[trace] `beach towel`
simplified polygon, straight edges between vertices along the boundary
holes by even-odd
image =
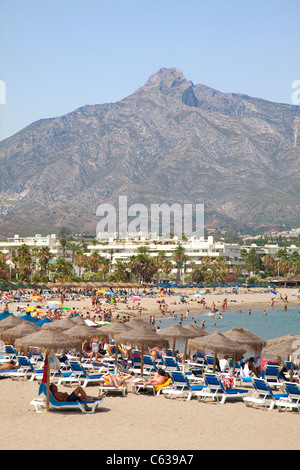
[[[233,387],[234,385],[234,380],[230,377],[222,377],[221,380],[225,388],[225,389],[229,389]]]
[[[115,374],[110,373],[109,376],[109,378],[105,378],[104,385],[112,385],[113,387],[113,383],[110,378],[110,377]],[[125,380],[122,380],[121,385],[120,383],[119,387],[125,387]],[[121,380],[122,378],[122,373],[120,378]]]
[[[172,381],[172,379],[170,378],[168,379],[162,384],[155,385],[155,390],[158,391],[162,388],[169,385]]]

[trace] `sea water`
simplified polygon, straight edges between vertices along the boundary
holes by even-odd
[[[208,310],[204,310],[200,307],[199,312],[190,312],[187,316],[188,304],[186,310],[181,312],[183,316],[182,327],[195,322],[199,327],[204,319],[205,331],[211,334],[218,330],[221,334],[235,327],[239,327],[244,328],[265,340],[291,334],[297,335],[300,334],[300,305],[289,307],[284,311],[282,306],[274,308],[251,308],[251,314],[249,315],[249,307],[245,308],[231,308],[224,311],[221,310],[213,314]],[[162,330],[174,324],[178,324],[180,313],[177,312],[177,318],[173,318],[169,316],[163,316],[156,319],[155,326],[159,326]],[[176,349],[182,350],[183,342],[179,341],[176,344]],[[265,309],[266,315],[264,313]]]

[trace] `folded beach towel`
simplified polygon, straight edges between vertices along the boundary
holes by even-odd
[[[162,388],[169,385],[172,381],[172,379],[170,378],[168,379],[162,384],[155,385],[155,390],[158,391]]]

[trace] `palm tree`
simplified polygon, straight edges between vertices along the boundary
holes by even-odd
[[[19,247],[13,252],[12,260],[15,265],[16,272],[20,281],[26,280],[29,283],[31,273],[33,268],[34,260],[29,248],[28,245],[23,244]]]
[[[115,265],[114,266],[114,270],[113,272],[115,277],[117,281],[121,282],[125,282],[129,280],[130,275],[127,269],[127,263],[123,263],[120,261],[116,261]]]
[[[177,268],[177,272],[176,283],[178,284],[180,283],[181,271],[181,266],[186,262],[187,258],[185,254],[185,251],[182,245],[179,243],[177,246],[175,252],[174,250],[173,258],[176,264]]]
[[[79,270],[79,277],[81,277],[81,268],[88,266],[88,257],[84,254],[83,250],[77,250],[74,256],[74,263],[78,266]]]
[[[7,259],[5,254],[1,252],[0,253],[0,279],[7,280],[10,278],[10,268],[7,263]]]
[[[115,250],[114,249],[110,249],[109,251],[110,257],[109,263],[110,263],[109,267],[109,271],[111,271],[113,263],[113,256],[115,252]]]
[[[61,238],[56,241],[57,245],[62,251],[62,255],[63,259],[65,259],[66,251],[68,247],[68,242],[69,242],[68,238]]]
[[[133,273],[137,277],[139,281],[151,280],[157,271],[157,265],[154,258],[150,257],[148,253],[148,249],[145,247],[139,247],[137,255],[131,255],[129,262],[131,276]]]
[[[173,268],[173,265],[171,261],[169,260],[165,260],[162,267],[163,272],[166,273],[167,278],[171,272]]]
[[[103,274],[103,279],[105,282],[106,275],[110,270],[110,260],[106,260],[108,259],[102,257],[101,259],[101,263],[100,267]]]
[[[264,256],[263,256],[262,260],[263,264],[263,267],[268,276],[274,276],[276,273],[276,261],[274,256],[269,254],[268,254]]]
[[[157,272],[156,271],[157,277],[157,281],[159,281],[159,271],[162,270],[163,270],[163,266],[166,258],[166,253],[165,251],[161,251],[154,259],[156,264]]]
[[[96,273],[100,268],[102,262],[102,258],[98,253],[94,252],[93,252],[88,259],[88,268],[92,271]]]
[[[58,279],[63,281],[64,280],[72,279],[75,273],[74,274],[74,269],[72,263],[60,257],[56,259],[55,263],[49,265],[49,270],[53,273],[52,277],[56,280]]]
[[[300,254],[296,251],[294,251],[290,256],[290,264],[291,272],[295,275],[300,273]]]
[[[43,247],[39,248],[37,253],[38,263],[40,270],[40,272],[42,276],[46,274],[47,270],[48,263],[52,258],[53,256],[51,252],[49,247]]]
[[[194,261],[190,261],[189,265],[188,265],[191,269],[191,284],[193,284],[194,280],[194,274],[196,266],[196,262]]]
[[[77,243],[72,241],[67,241],[66,248],[72,252],[72,264],[74,264],[74,260],[76,252],[79,250],[80,250],[80,244]]]

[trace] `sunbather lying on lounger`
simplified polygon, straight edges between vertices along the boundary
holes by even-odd
[[[119,372],[115,372],[117,373],[109,373],[102,375],[101,380],[99,383],[102,385],[110,387],[114,387],[119,388],[124,386],[125,385],[125,381],[133,377],[131,376],[133,375]],[[104,384],[102,384],[102,380],[105,380]]]
[[[144,387],[146,387],[148,385],[161,385],[165,383],[169,378],[169,376],[167,372],[163,369],[159,369],[154,376],[150,381],[140,380],[132,384],[132,386],[133,392],[134,392],[137,385],[141,385]]]
[[[72,402],[77,401],[82,401],[82,399],[88,401],[93,401],[97,399],[98,398],[92,397],[87,395],[83,388],[79,386],[70,394],[69,394],[65,392],[59,392],[57,387],[54,383],[50,384],[50,390],[54,398],[58,401]]]
[[[5,363],[4,364],[0,366],[0,370],[6,370],[17,369],[18,366],[17,365],[15,362],[16,361],[10,360],[9,362]]]

